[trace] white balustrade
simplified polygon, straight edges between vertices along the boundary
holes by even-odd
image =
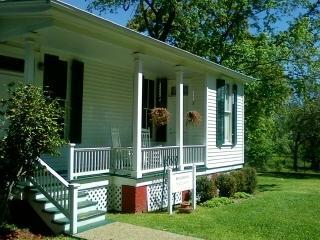
[[[45,162],[38,158],[38,162],[36,171],[34,173],[33,177],[30,178],[31,183],[56,207],[70,220],[70,234],[77,234],[77,207],[78,189],[80,186],[80,184],[70,184],[49,166]]]
[[[184,157],[183,162],[184,166],[192,166],[193,164],[200,165],[204,164],[205,158],[205,145],[187,145],[183,146],[183,155]]]
[[[167,146],[165,147],[160,147],[142,148],[142,173],[154,172],[164,170],[164,168],[169,166],[174,169],[179,167],[178,157],[179,153],[179,146]],[[183,146],[183,166],[192,166],[193,164],[200,165],[204,164],[205,156],[205,145],[189,145],[187,146]]]
[[[110,171],[111,151],[111,147],[102,147],[100,148],[73,148],[73,152],[74,153],[70,153],[70,162],[69,166],[71,166],[69,170],[69,179],[71,180],[75,178],[80,176],[84,176],[100,174],[108,173]],[[71,147],[71,152],[72,152],[72,145]]]
[[[142,148],[142,164],[141,168],[143,173],[153,172],[157,171],[164,170],[164,167],[170,166],[174,168],[176,168],[178,164],[178,155],[179,147],[177,146],[168,146],[166,147],[160,147]]]
[[[71,157],[69,165],[71,172],[69,169],[69,179],[71,180],[77,177],[82,176],[101,174],[110,172],[110,168],[114,173],[127,175],[134,171],[133,166],[133,149],[124,147],[115,148],[111,149],[110,147],[96,148],[75,148],[73,144],[70,144],[70,157]],[[162,147],[150,147],[141,149],[141,172],[146,173],[160,171],[169,166],[174,169],[179,167],[179,146],[166,146]],[[183,147],[183,166],[192,166],[193,164],[200,165],[204,164],[205,156],[205,145],[188,145]]]

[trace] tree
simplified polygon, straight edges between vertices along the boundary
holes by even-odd
[[[44,96],[42,91],[39,87],[29,85],[25,86],[21,86],[9,89],[9,98],[2,100],[1,117],[6,125],[4,130],[5,136],[1,141],[0,150],[0,170],[1,174],[0,185],[0,225],[8,215],[8,202],[12,197],[13,191],[18,181],[23,180],[23,178],[31,176],[38,166],[36,163],[39,156],[44,153],[55,154],[57,148],[61,146],[64,142],[60,137],[60,132],[62,127],[57,121],[63,113],[59,106],[57,100],[52,100]]]
[[[274,146],[274,138],[278,131],[276,123],[283,113],[285,108],[292,105],[287,103],[294,100],[291,96],[298,96],[302,91],[306,92],[317,84],[319,72],[319,12],[320,0],[290,0],[286,1],[266,0],[171,0],[164,1],[155,0],[92,0],[89,4],[89,9],[115,12],[122,7],[126,10],[131,8],[136,13],[128,23],[128,27],[141,32],[147,33],[151,36],[201,56],[212,61],[237,70],[259,79],[246,87],[245,124],[246,160],[256,166],[263,166],[278,148]],[[278,23],[282,23],[282,27],[277,29]],[[302,88],[307,84],[309,88]],[[287,20],[285,24],[283,19]]]

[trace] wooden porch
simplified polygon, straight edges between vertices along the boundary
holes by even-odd
[[[141,148],[141,163],[134,168],[135,164],[133,156],[133,148],[128,147],[116,148],[107,147],[91,148],[79,148],[74,144],[70,144],[69,147],[68,170],[68,181],[82,177],[103,174],[113,174],[127,176],[134,176],[137,170],[142,179],[145,174],[154,173],[160,173],[168,167],[181,170],[194,164],[199,165],[205,165],[205,145],[183,145],[183,157],[182,161],[179,161],[179,146],[159,146],[155,147]]]

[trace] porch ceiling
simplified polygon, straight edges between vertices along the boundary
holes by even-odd
[[[74,58],[85,58],[113,65],[120,65],[125,68],[132,69],[133,67],[133,58],[132,54],[135,52],[141,52],[144,65],[144,70],[147,76],[156,78],[161,77],[165,77],[169,79],[174,79],[176,70],[175,67],[178,63],[173,62],[166,59],[161,59],[150,55],[142,49],[125,48],[115,44],[106,40],[104,41],[98,38],[89,36],[56,26],[53,26],[48,28],[37,30],[38,42],[43,50],[44,51],[56,51],[64,55],[74,56]],[[187,68],[185,70],[185,78],[191,78],[202,75],[198,72]]]

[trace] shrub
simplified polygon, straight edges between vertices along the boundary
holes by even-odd
[[[199,202],[201,203],[213,198],[215,196],[216,192],[216,187],[213,181],[209,178],[206,176],[201,177],[197,178],[197,197]]]
[[[202,206],[212,208],[220,207],[221,206],[228,205],[234,203],[234,201],[233,200],[226,197],[219,197],[215,198],[212,198],[212,199],[205,202],[200,205]]]
[[[252,195],[245,192],[236,192],[233,196],[233,198],[238,199],[247,199],[252,197]]]
[[[247,167],[240,170],[244,173],[245,181],[245,185],[244,192],[250,193],[251,194],[255,191],[257,184],[257,174],[255,169],[251,167]]]
[[[1,101],[2,104],[1,109],[0,118],[4,120],[6,128],[4,130],[5,138],[1,140],[0,155],[0,171],[2,175],[0,179],[0,224],[8,213],[8,202],[12,197],[12,193],[16,183],[25,177],[31,176],[36,168],[37,157],[44,153],[56,153],[56,149],[61,146],[64,142],[59,136],[63,128],[57,121],[63,116],[63,112],[59,105],[58,101],[50,99],[44,96],[41,88],[34,86],[26,86],[22,85],[13,89],[9,89],[9,97]]]
[[[230,174],[220,174],[217,178],[216,183],[219,190],[219,196],[228,197],[229,197],[233,196],[236,191],[236,181],[234,177]]]
[[[230,173],[230,175],[234,177],[236,184],[236,188],[235,192],[244,192],[246,188],[246,178],[244,172],[240,170],[241,171],[235,171]]]
[[[219,190],[218,190],[216,181],[217,181],[218,174],[213,174],[212,176],[211,174],[211,179],[210,179],[212,183],[212,191],[213,197],[218,197],[219,195]]]

